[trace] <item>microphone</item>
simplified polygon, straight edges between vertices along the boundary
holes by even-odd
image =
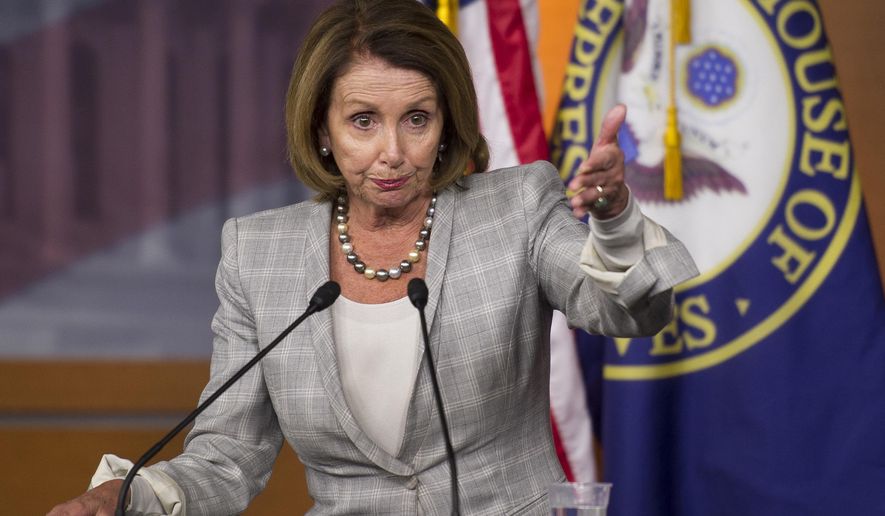
[[[182,430],[247,372],[308,317],[313,314],[329,307],[337,298],[340,294],[340,287],[335,281],[329,281],[318,288],[310,300],[307,308],[303,314],[277,336],[273,341],[242,367],[228,380],[140,458],[129,471],[120,489],[115,512],[116,516],[124,516],[126,495],[137,472]]]
[[[428,297],[428,290],[425,282],[419,278],[412,278],[408,284],[407,287],[408,296],[411,302],[421,313],[423,316],[423,310],[426,306]]]
[[[340,294],[341,289],[338,283],[334,281],[328,281],[318,288],[310,300],[304,317],[323,310],[331,306]],[[296,321],[293,325],[286,329],[282,335],[283,337],[291,331],[300,321]]]
[[[420,278],[412,278],[407,285],[408,297],[413,305],[418,309],[425,349],[437,407],[440,417],[446,449],[448,462],[450,466],[452,509],[451,515],[456,516],[460,515],[458,486],[457,479],[457,470],[454,451],[451,440],[437,376],[429,342],[429,335],[424,311],[428,298],[428,289],[425,282]]]

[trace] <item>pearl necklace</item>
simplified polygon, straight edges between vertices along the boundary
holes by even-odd
[[[351,238],[348,232],[348,213],[345,195],[338,195],[336,205],[336,217],[339,243],[348,263],[352,264],[355,271],[370,280],[375,279],[383,282],[389,279],[398,279],[405,273],[411,272],[412,264],[420,261],[420,253],[426,249],[435,213],[436,196],[432,196],[424,221],[414,248],[409,252],[408,257],[400,262],[397,266],[387,269],[368,267],[357,255]]]

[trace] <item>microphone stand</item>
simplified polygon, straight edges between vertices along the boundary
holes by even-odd
[[[427,359],[437,407],[439,413],[451,476],[452,516],[460,516],[460,508],[457,478],[457,469],[454,452],[449,431],[446,414],[444,409],[438,380],[429,341],[429,335],[424,310],[428,297],[428,290],[425,282],[419,278],[413,278],[407,286],[409,299],[418,310]]]
[[[138,471],[181,431],[185,428],[201,413],[275,347],[309,316],[326,308],[332,304],[340,293],[340,287],[335,281],[329,281],[320,287],[311,299],[305,312],[277,336],[274,340],[247,363],[167,434],[144,454],[137,461],[128,473],[119,491],[115,516],[125,516],[125,507],[126,495]]]

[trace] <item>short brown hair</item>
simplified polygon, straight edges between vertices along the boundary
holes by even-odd
[[[319,153],[319,132],[325,121],[335,80],[343,74],[357,56],[370,56],[380,58],[392,66],[417,71],[428,77],[435,87],[444,118],[442,142],[446,144],[445,158],[435,166],[431,179],[431,188],[439,190],[453,183],[467,171],[484,171],[488,166],[488,150],[486,141],[480,133],[477,101],[468,61],[462,47],[457,39],[432,11],[415,0],[342,0],[326,10],[313,24],[306,37],[293,69],[287,94],[286,113],[288,156],[298,178],[309,187],[319,192],[320,199],[327,199],[344,188],[344,181],[331,156],[323,158]]]

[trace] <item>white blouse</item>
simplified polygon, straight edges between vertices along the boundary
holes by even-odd
[[[365,304],[356,302],[341,296],[332,307],[333,331],[340,377],[346,402],[362,430],[383,449],[392,455],[397,454],[403,440],[407,412],[416,379],[423,344],[420,335],[420,322],[418,312],[407,297],[383,304]]]

